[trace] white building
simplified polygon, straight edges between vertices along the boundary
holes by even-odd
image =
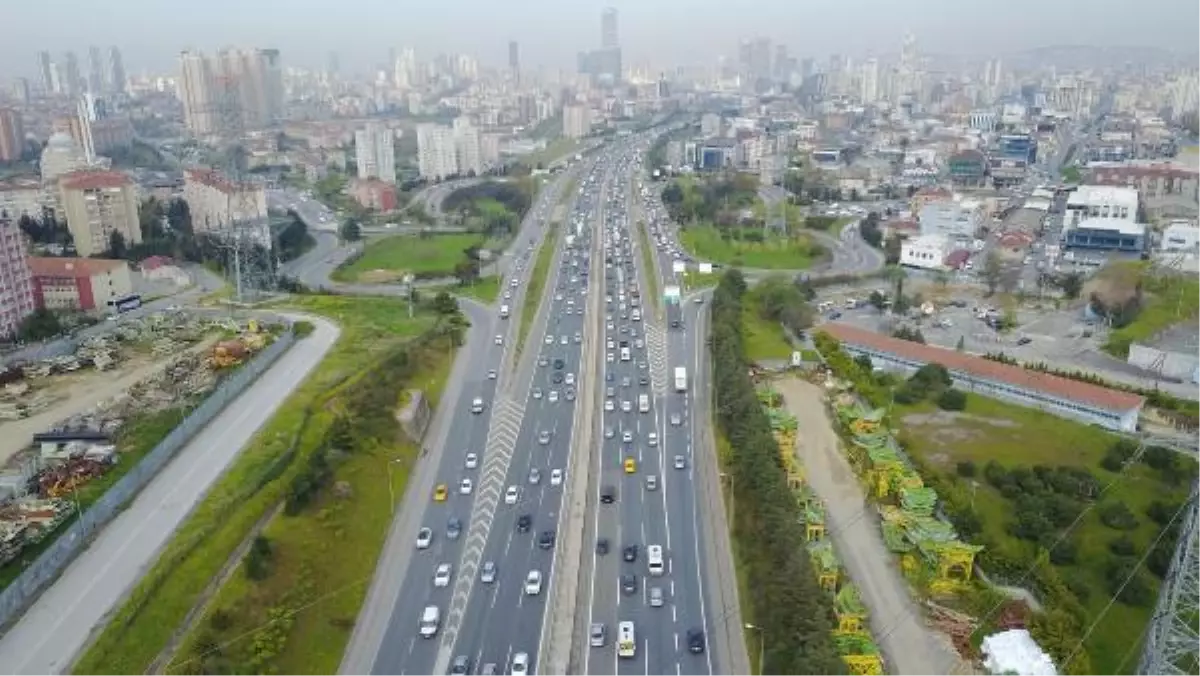
[[[954,199],[943,199],[926,203],[920,210],[918,214],[921,235],[941,235],[949,238],[962,239],[973,238],[984,222],[984,207],[978,200]]]
[[[923,234],[917,237],[911,238],[903,242],[899,262],[902,266],[933,270],[942,270],[946,269],[945,261],[953,249],[952,243],[949,237],[941,234]]]
[[[1167,226],[1163,231],[1160,248],[1162,251],[1195,253],[1200,253],[1200,228],[1196,224],[1185,221],[1176,221]]]
[[[188,204],[194,230],[198,233],[211,233],[224,237],[236,234],[250,237],[269,246],[270,242],[265,186],[252,182],[236,183],[214,170],[200,169],[185,169],[184,199]]]
[[[459,173],[465,175],[473,173],[477,175],[483,173],[485,166],[481,145],[480,130],[472,125],[470,119],[466,117],[458,117],[454,122],[453,128],[456,163]]]
[[[1138,194],[1135,188],[1116,186],[1082,185],[1068,196],[1064,224],[1070,227],[1087,218],[1113,218],[1131,221],[1137,221],[1138,203]]]
[[[381,124],[372,122],[364,129],[356,131],[355,136],[357,175],[360,179],[375,178],[394,184],[396,179],[394,140],[394,132]]]
[[[417,130],[418,152],[418,168],[421,177],[433,180],[439,180],[459,173],[454,132],[451,127],[429,123],[418,125]]]
[[[563,135],[568,138],[580,139],[591,133],[591,109],[583,105],[573,104],[563,106],[562,121]]]

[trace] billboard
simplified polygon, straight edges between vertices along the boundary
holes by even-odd
[[[664,287],[664,299],[669,303],[679,303],[681,295],[679,286],[670,285]]]

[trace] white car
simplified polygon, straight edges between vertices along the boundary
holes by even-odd
[[[544,342],[547,345],[552,345],[554,342],[554,336],[549,334],[548,333],[545,337]]]
[[[524,652],[520,652],[515,654],[513,658],[510,673],[514,676],[528,676],[529,660],[528,654]]]
[[[497,334],[494,339],[495,346],[496,345],[503,345],[503,336],[499,334]]]
[[[465,469],[476,469],[478,466],[478,458],[477,454],[473,453],[467,453],[465,459]]]
[[[622,434],[622,439],[623,443],[633,443],[633,436],[632,431],[628,430],[624,430]]]
[[[470,495],[473,489],[473,485],[472,481],[468,478],[463,478],[460,483],[460,494],[465,495]]]
[[[686,460],[684,455],[678,454],[674,456],[674,469],[681,470],[686,468]]]
[[[606,360],[609,364],[614,362],[614,355],[611,351],[606,354]]]
[[[525,583],[524,590],[527,595],[539,595],[542,587],[542,576],[539,570],[530,570],[527,576]]]
[[[604,406],[604,410],[607,412],[613,412],[615,409],[615,405],[614,400],[610,399],[606,399]]]
[[[427,527],[422,527],[418,533],[416,541],[416,549],[423,550],[429,548],[431,544],[433,536],[433,531]]]
[[[533,397],[536,401],[542,399],[543,395],[541,388],[534,388],[532,392]]]
[[[436,569],[434,579],[434,587],[446,587],[448,586],[452,576],[452,564],[448,563],[440,563]]]
[[[575,377],[574,373],[566,373],[565,376],[564,381],[566,385],[575,385]]]
[[[550,476],[550,486],[561,486],[563,479],[563,469],[552,469]]]
[[[517,486],[513,485],[508,487],[505,494],[505,504],[514,505],[518,501],[519,495],[519,490]]]
[[[647,443],[650,447],[654,447],[658,445],[658,436],[656,432],[652,431],[647,434]]]
[[[497,372],[494,370],[489,370],[487,373],[487,378],[490,380],[496,380],[497,376]]]
[[[631,412],[632,408],[632,403],[628,400],[623,400],[621,404],[621,410],[626,413]]]
[[[557,403],[559,399],[559,395],[557,390],[551,390],[548,395],[549,402],[553,403]]]

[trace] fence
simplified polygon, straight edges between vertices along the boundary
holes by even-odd
[[[118,481],[98,500],[72,522],[57,538],[22,574],[0,593],[0,627],[6,628],[49,586],[86,546],[90,537],[96,534],[130,502],[192,438],[278,359],[296,340],[291,330],[284,332],[260,354],[223,380],[210,395],[161,441],[127,474]]]

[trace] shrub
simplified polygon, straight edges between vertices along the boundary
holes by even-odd
[[[967,403],[967,394],[954,388],[950,388],[941,393],[937,400],[937,405],[944,410],[949,411],[961,411],[965,410]]]
[[[975,463],[970,460],[965,460],[957,462],[956,466],[956,473],[960,476],[966,478],[972,478],[976,476],[977,470]]]
[[[1133,542],[1128,536],[1123,535],[1109,542],[1108,547],[1109,551],[1115,555],[1125,557],[1132,556],[1136,553],[1136,548]]]
[[[1136,517],[1123,502],[1118,501],[1111,503],[1107,503],[1101,506],[1099,510],[1100,519],[1101,523],[1115,530],[1131,530],[1136,529],[1138,525],[1138,521]]]
[[[303,338],[311,334],[315,328],[311,322],[300,320],[302,321],[297,321],[292,324],[292,332],[296,338]]]

